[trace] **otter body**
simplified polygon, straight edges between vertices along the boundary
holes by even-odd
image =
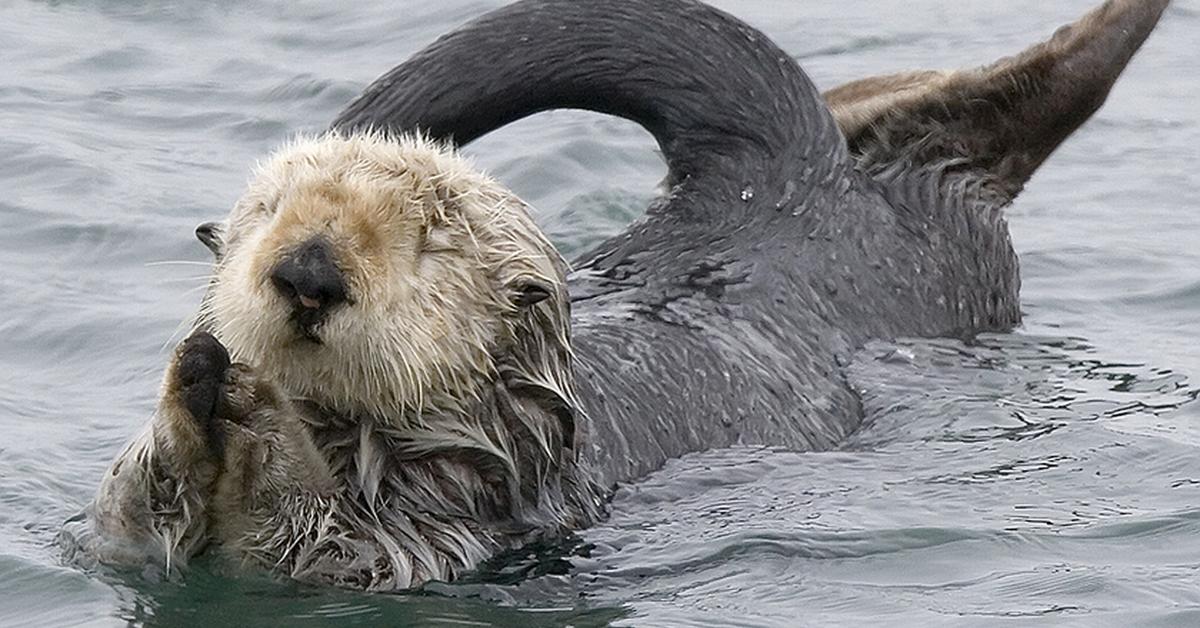
[[[1112,83],[1153,27],[1168,3],[1113,0],[1024,54],[977,70],[917,73],[866,79],[820,95],[792,59],[760,33],[724,13],[690,0],[525,0],[487,15],[444,37],[379,80],[341,114],[325,136],[288,145],[264,165],[225,223],[197,231],[218,260],[193,336],[179,347],[152,425],[114,464],[93,507],[91,555],[125,563],[149,546],[142,559],[179,564],[211,543],[228,556],[305,580],[373,590],[395,590],[461,574],[496,552],[595,522],[616,482],[632,480],[685,453],[743,443],[812,450],[834,447],[860,425],[861,408],[841,369],[869,338],[976,334],[1009,329],[1020,322],[1018,265],[1002,213],[1040,163],[1102,103]],[[578,260],[569,274],[520,201],[454,155],[453,148],[520,117],[565,106],[632,118],[654,134],[669,165],[668,191],[640,221]]]
[[[549,108],[575,108],[622,116],[640,124],[656,137],[668,165],[668,193],[649,208],[646,218],[574,262],[570,283],[573,335],[581,397],[592,429],[587,449],[605,483],[637,478],[682,453],[740,443],[774,445],[805,450],[830,448],[859,426],[858,398],[842,378],[841,366],[866,339],[906,336],[959,336],[1010,329],[1020,321],[1018,264],[1002,213],[1043,160],[1102,104],[1117,76],[1155,26],[1168,1],[1112,0],[1017,56],[974,70],[916,72],[858,80],[821,95],[791,58],[757,30],[697,2],[527,0],[502,8],[444,37],[376,81],[333,122],[334,129],[384,128],[420,132],[462,144],[517,119]],[[536,59],[492,63],[517,48],[535,49]]]

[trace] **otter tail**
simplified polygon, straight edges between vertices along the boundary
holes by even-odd
[[[809,167],[817,173],[849,161],[845,145],[822,97],[792,58],[755,29],[722,12],[694,0],[609,0],[601,3],[572,0],[523,0],[488,14],[447,35],[379,79],[337,117],[332,127],[343,130],[369,127],[403,131],[421,130],[436,139],[447,139],[461,145],[506,124],[535,113],[556,108],[582,109],[619,116],[637,122],[655,136],[668,163],[671,183],[710,181],[736,176],[742,179],[766,178],[784,164],[792,170]]]
[[[1158,22],[1170,0],[1112,0],[1022,54],[976,70],[912,72],[858,80],[820,95],[793,59],[756,30],[733,17],[694,0],[522,0],[488,14],[447,35],[381,77],[339,115],[332,126],[343,131],[369,127],[404,132],[420,130],[434,138],[463,144],[515,120],[549,109],[574,108],[620,116],[641,124],[656,137],[668,164],[670,184],[690,183],[673,198],[736,198],[738,191],[803,176],[810,187],[820,187],[853,158],[863,170],[886,182],[923,170],[960,174],[984,182],[999,206],[1011,201],[1044,160],[1101,106],[1118,76]],[[705,206],[731,213],[734,204],[673,202],[693,216]]]

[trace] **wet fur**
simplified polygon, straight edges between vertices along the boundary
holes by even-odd
[[[602,9],[564,0],[533,0],[500,10],[449,36],[383,78],[340,116],[332,134],[287,145],[261,167],[224,227],[200,234],[217,255],[217,273],[197,321],[232,353],[216,422],[196,421],[177,369],[189,355],[181,348],[167,371],[162,398],[150,428],[120,456],[100,488],[93,518],[113,562],[128,562],[139,547],[156,547],[154,559],[181,562],[213,541],[228,556],[308,581],[375,590],[392,590],[459,575],[498,551],[595,521],[614,483],[637,477],[686,452],[740,443],[819,449],[831,447],[859,424],[858,402],[839,370],[867,338],[1006,330],[1019,322],[1017,266],[1001,211],[1055,146],[1090,115],[1167,4],[1112,1],[1028,53],[976,71],[914,73],[865,79],[826,93],[832,116],[795,64],[750,28],[694,2],[616,0]],[[658,137],[671,170],[671,190],[639,224],[582,258],[570,276],[520,201],[462,161],[444,141],[464,142],[509,121],[553,106],[583,106],[636,119]],[[297,335],[267,277],[270,265],[313,234],[328,238],[353,300],[322,325],[318,344]],[[488,46],[503,50],[527,28],[552,59],[572,60],[581,24],[588,27],[590,50],[659,59],[655,77],[532,64],[494,65]],[[749,83],[729,94],[711,68],[677,68],[665,47],[696,43],[680,36],[647,42],[626,36],[630,18],[653,33],[700,23],[745,71],[735,79]],[[519,296],[532,285],[549,297],[529,305]]]
[[[596,520],[602,492],[577,473],[573,446],[575,413],[564,264],[517,199],[446,148],[421,139],[335,134],[295,141],[263,163],[225,225],[206,234],[217,257],[215,277],[201,307],[196,333],[213,332],[238,362],[229,367],[218,404],[227,414],[213,430],[196,411],[179,372],[193,355],[182,344],[166,374],[161,402],[148,433],[123,454],[100,492],[99,522],[154,529],[165,560],[181,564],[211,539],[226,556],[301,580],[371,590],[396,590],[434,579],[450,579],[500,550]],[[316,233],[328,238],[352,300],[320,326],[318,342],[299,334],[288,318],[289,303],[270,285],[269,271],[280,257]],[[139,503],[108,511],[113,503],[150,494],[149,514]],[[539,295],[532,304],[523,292],[532,289]]]

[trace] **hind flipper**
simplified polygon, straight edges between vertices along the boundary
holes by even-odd
[[[1115,81],[1157,23],[1170,0],[1110,0],[1080,20],[1057,31],[1052,38],[1017,55],[978,69],[955,71],[919,71],[863,79],[832,89],[824,95],[862,168],[874,174],[927,168],[974,174],[984,178],[1003,201],[1011,201],[1043,161],[1102,105]]]

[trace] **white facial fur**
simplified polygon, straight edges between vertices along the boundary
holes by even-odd
[[[495,378],[495,355],[515,342],[534,307],[563,324],[559,334],[567,334],[562,260],[531,220],[523,203],[446,148],[417,138],[390,139],[377,134],[329,135],[291,142],[260,166],[228,219],[215,280],[200,314],[238,361],[249,363],[293,395],[312,400],[341,414],[378,416],[391,421],[418,421],[426,410],[453,410],[476,395],[481,382]],[[269,274],[284,255],[316,235],[328,242],[348,288],[349,302],[334,309],[317,331],[319,343],[304,338],[289,318],[292,305],[273,286]],[[541,286],[552,296],[544,302],[524,307],[517,304],[523,287]]]

